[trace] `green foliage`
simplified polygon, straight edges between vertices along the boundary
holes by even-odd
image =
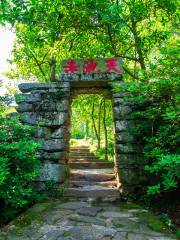
[[[39,174],[40,164],[37,153],[37,149],[40,145],[32,140],[33,132],[34,132],[32,128],[28,126],[21,124],[19,120],[18,116],[14,117],[9,116],[4,113],[5,107],[1,101],[0,120],[0,181],[0,201],[3,208],[1,215],[6,213],[5,217],[8,218],[10,214],[17,212],[22,208],[36,200],[37,194],[33,189],[31,184],[33,180],[35,180]]]
[[[173,224],[171,219],[170,219],[169,215],[165,213],[161,213],[159,217],[160,217],[160,219],[163,223],[169,227],[174,228],[174,224]]]
[[[136,0],[118,1],[103,0],[77,1],[67,0],[62,2],[58,0],[50,1],[39,1],[29,0],[25,1],[3,0],[0,6],[0,24],[10,23],[14,27],[17,37],[14,47],[13,56],[11,60],[16,66],[9,72],[9,76],[16,78],[31,79],[33,80],[37,78],[40,81],[49,81],[50,67],[50,62],[53,57],[57,60],[57,70],[59,75],[59,63],[62,59],[87,57],[85,58],[100,57],[121,56],[124,60],[125,78],[138,79],[140,74],[139,69],[145,70],[148,62],[155,47],[162,45],[164,41],[174,34],[178,21],[178,15],[177,11],[178,7],[178,1],[174,0],[148,0],[144,1]]]
[[[113,86],[120,91],[127,91],[134,95],[128,100],[133,102],[140,110],[137,112],[133,113],[134,119],[139,118],[144,119],[144,124],[140,123],[134,130],[134,134],[136,134],[144,145],[144,154],[147,164],[145,167],[145,171],[149,172],[150,178],[150,182],[147,191],[148,197],[155,196],[170,191],[175,190],[179,187],[180,171],[180,157],[178,148],[180,132],[179,126],[180,108],[178,90],[179,83],[178,72],[178,61],[177,37],[168,40],[159,51],[159,56],[148,64],[149,69],[143,74],[142,78],[134,83],[127,83],[123,86]]]
[[[60,188],[55,181],[51,180],[52,181],[48,181],[45,186],[44,192],[46,196],[47,199],[47,197],[50,198],[56,198],[54,199],[62,198],[64,195],[64,187],[62,187]]]

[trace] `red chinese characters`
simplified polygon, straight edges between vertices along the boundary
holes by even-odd
[[[83,64],[83,72],[86,73],[94,73],[96,69],[96,68],[98,65],[98,63],[93,60],[85,60]]]
[[[75,73],[79,71],[78,64],[77,65],[76,61],[72,60],[68,60],[70,61],[67,61],[68,65],[63,66],[65,74],[66,73]]]
[[[115,58],[112,58],[104,60],[106,61],[106,73],[112,72],[116,72],[117,73],[122,74],[122,71],[117,68],[119,66],[117,62],[117,59]]]
[[[113,73],[122,74],[121,65],[121,60],[120,62],[119,58],[112,58],[104,59],[98,58],[100,59],[90,59],[68,60],[64,60],[62,65],[64,73],[69,74],[92,74],[109,73]]]

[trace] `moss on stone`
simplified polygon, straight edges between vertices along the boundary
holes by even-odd
[[[4,236],[0,236],[0,240],[6,240],[6,237]]]
[[[18,231],[30,225],[31,225],[32,222],[36,222],[37,224],[41,224],[45,221],[44,220],[43,216],[39,215],[40,214],[31,213],[27,213],[24,215],[22,215],[17,218],[13,223],[15,225],[16,229],[16,231]]]
[[[142,209],[142,207],[134,203],[130,202],[128,203],[120,203],[120,209],[128,209],[126,210],[135,209]]]
[[[166,226],[158,217],[154,215],[150,212],[139,212],[135,214],[139,217],[139,218],[141,222],[146,224],[151,230],[159,232],[163,232],[170,233],[170,231]]]
[[[71,235],[71,233],[69,232],[65,232],[63,235],[63,237],[70,237]]]

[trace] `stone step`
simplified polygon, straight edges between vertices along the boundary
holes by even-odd
[[[84,157],[88,156],[86,157],[90,157],[94,156],[95,158],[95,154],[91,153],[74,153],[70,152],[69,156],[76,156],[74,157],[78,156],[82,157],[86,156]]]
[[[70,151],[81,151],[88,150],[89,152],[89,147],[87,146],[83,146],[79,147],[70,147]]]
[[[105,169],[101,168],[102,169],[97,168],[99,169],[71,169],[71,171],[69,172],[74,173],[89,174],[108,174],[106,173],[110,174],[114,174],[114,169],[112,168]]]
[[[93,157],[89,158],[85,158],[75,157],[70,157],[69,160],[69,162],[81,162],[79,161],[84,162],[97,162],[97,161],[101,162],[102,161],[97,158],[91,158]]]
[[[112,188],[117,187],[117,182],[115,181],[108,181],[100,182],[84,181],[70,181],[69,183],[69,187],[78,188],[85,186],[92,186],[96,184],[98,186],[102,186]]]
[[[70,149],[70,152],[75,153],[89,153],[90,152],[89,149]]]
[[[94,172],[85,173],[81,171],[71,170],[70,179],[70,180],[74,180],[78,181],[83,180],[87,181],[98,182],[111,181],[115,180],[115,174],[111,173]]]
[[[98,161],[100,162],[97,162],[93,161],[95,162],[87,161],[89,162],[81,161],[73,161],[75,162],[70,162],[69,165],[71,169],[84,169],[84,168],[88,169],[92,169],[103,168],[103,169],[108,168],[113,168],[113,163],[102,162]]]
[[[119,198],[120,194],[119,190],[116,188],[111,188],[99,186],[85,186],[81,188],[67,188],[65,191],[64,195],[68,197],[83,198],[95,198],[93,199],[100,198],[104,199],[107,198]]]

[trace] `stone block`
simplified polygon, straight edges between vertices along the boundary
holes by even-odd
[[[112,98],[112,102],[114,107],[117,106],[121,106],[119,105],[124,106],[132,106],[133,108],[134,104],[134,103],[130,101],[124,97],[125,98],[121,97],[123,98]]]
[[[70,107],[69,100],[67,99],[63,99],[57,102],[56,103],[56,109],[58,112],[61,111],[68,111]]]
[[[62,126],[62,127],[59,128],[53,131],[51,138],[56,139],[62,139],[60,138],[67,139],[70,135],[70,134],[67,128],[66,128]]]
[[[43,111],[50,112],[55,112],[56,110],[56,102],[55,102],[51,100],[43,100],[42,102],[36,105],[37,112],[38,110],[39,112],[41,111],[45,112]]]
[[[137,185],[146,180],[146,175],[145,171],[141,168],[137,169],[139,168],[133,168],[135,169],[130,168],[132,169],[118,169],[119,173],[120,181],[123,186],[123,184],[128,185]]]
[[[35,125],[37,124],[37,114],[35,113],[29,112],[25,112],[21,114],[21,120],[24,124]]]
[[[130,93],[113,93],[113,98],[121,98],[134,96]]]
[[[115,139],[116,143],[131,143],[136,141],[135,137],[131,134],[128,132],[120,132],[115,134]]]
[[[132,120],[122,120],[118,121],[115,121],[115,127],[116,133],[119,132],[125,131],[129,131],[129,129],[133,127],[135,124],[136,123]]]
[[[46,99],[42,100],[43,101],[36,103],[38,104],[34,104],[35,108],[36,111],[41,112],[39,111],[46,112],[44,111],[49,112],[59,112],[68,111],[69,109],[69,100],[65,99]]]
[[[141,165],[141,166],[145,164],[145,160],[143,156],[143,154],[117,154],[116,157],[116,166],[119,168],[129,167],[133,166],[137,166]]]
[[[65,98],[66,98],[66,99],[70,97],[70,89],[68,88],[64,88],[60,89],[52,89],[46,92],[41,94],[42,100],[45,101],[51,101],[49,102],[53,101],[57,102]]]
[[[60,140],[54,139],[53,140],[49,140],[45,141],[45,144],[39,149],[47,152],[54,152],[54,151],[56,152],[61,151],[66,149],[67,145],[64,140]]]
[[[46,113],[41,114],[43,115],[38,116],[38,124],[41,126],[47,126],[56,127],[61,126],[67,122],[69,118],[67,113],[63,112],[44,112]]]
[[[116,153],[142,153],[143,151],[143,147],[141,146],[136,145],[138,144],[133,144],[128,143],[124,144],[117,144],[115,145],[115,149]]]
[[[40,176],[38,180],[41,181],[48,181],[52,180],[56,182],[64,182],[65,178],[66,178],[67,166],[68,165],[52,163],[47,161],[48,162],[43,163],[43,165],[40,171]]]
[[[16,103],[18,103],[18,104],[22,102],[31,103],[35,103],[41,101],[41,95],[39,93],[36,93],[32,94],[17,94],[15,95]]]
[[[59,82],[57,83],[22,83],[18,85],[19,88],[21,92],[26,93],[30,92],[34,90],[43,90],[48,91],[49,89],[62,88],[66,88],[70,86],[69,82]]]
[[[38,127],[36,133],[36,138],[40,138],[41,140],[41,138],[47,140],[45,139],[50,139],[52,134],[51,133],[51,129],[46,127]]]
[[[117,106],[113,108],[114,119],[116,120],[123,119],[132,119],[131,115],[132,111],[131,107],[127,106],[123,106],[119,105],[121,106]]]
[[[17,111],[20,112],[32,112],[33,110],[33,105],[25,102],[21,102],[21,104],[20,102],[17,108]]]
[[[51,152],[53,153],[49,152],[42,152],[41,155],[41,159],[47,160],[51,160],[53,162],[65,163],[67,159],[67,153],[64,151],[61,151],[57,152]]]

